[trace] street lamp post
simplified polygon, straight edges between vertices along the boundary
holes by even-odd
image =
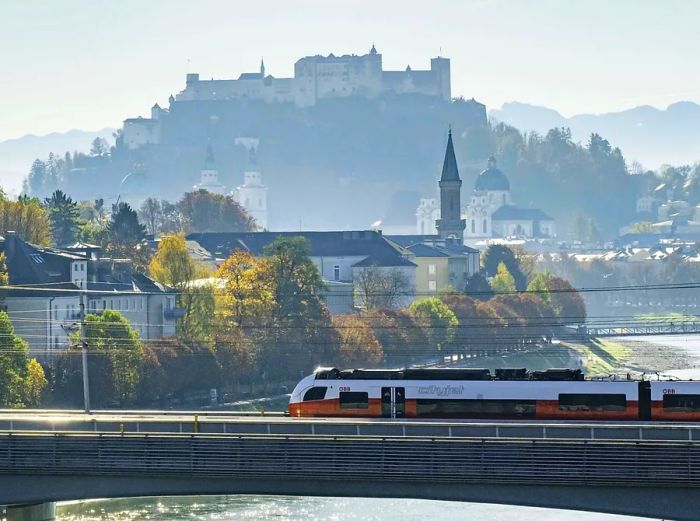
[[[82,354],[83,389],[84,395],[84,411],[88,414],[90,411],[90,399],[89,382],[87,350],[88,346],[85,336],[85,306],[84,297],[85,293],[81,291],[80,298],[80,339]]]

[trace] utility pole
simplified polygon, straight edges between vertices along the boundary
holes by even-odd
[[[88,362],[88,345],[85,336],[85,293],[81,291],[80,298],[80,339],[82,354],[83,389],[84,393],[84,411],[89,414],[90,411],[90,396],[89,385]]]

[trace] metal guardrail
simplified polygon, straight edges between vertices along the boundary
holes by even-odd
[[[700,487],[700,444],[695,442],[509,440],[381,437],[212,436],[127,434],[115,435],[0,433],[0,474],[19,474],[94,476],[148,476],[196,478],[200,476],[242,479],[299,480],[351,480],[411,482],[526,484],[671,487]]]
[[[298,418],[206,415],[173,412],[172,415],[122,414],[105,413],[89,415],[80,414],[51,416],[0,414],[0,431],[87,432],[110,433],[186,433],[237,435],[272,435],[432,437],[518,439],[545,439],[672,441],[700,441],[700,424],[690,424],[639,422],[616,423],[590,422],[549,422],[515,421],[511,422],[479,421],[394,420]]]

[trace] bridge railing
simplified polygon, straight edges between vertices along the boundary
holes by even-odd
[[[700,441],[700,424],[663,424],[648,422],[615,423],[589,422],[540,422],[518,421],[507,422],[485,421],[421,421],[264,417],[174,414],[169,416],[155,415],[151,416],[110,413],[88,415],[78,414],[52,415],[0,414],[0,431],[74,432],[113,433],[180,433],[236,435],[384,436],[405,437],[492,438],[612,440],[639,440]]]
[[[422,438],[385,437],[347,437],[146,435],[142,434],[109,435],[13,433],[0,435],[0,473],[13,474],[108,476],[214,477],[244,479],[335,480],[370,480],[374,481],[494,483],[610,486],[615,485],[700,487],[700,443],[691,442],[532,440]]]

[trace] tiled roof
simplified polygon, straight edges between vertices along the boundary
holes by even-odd
[[[465,245],[453,242],[447,242],[438,235],[387,235],[387,239],[399,245],[409,249],[414,245],[421,244],[425,244],[428,246],[441,248],[450,253],[479,253],[479,250]]]
[[[445,252],[440,248],[435,247],[420,243],[408,247],[408,249],[412,251],[416,257],[449,257],[449,254]]]
[[[245,250],[256,256],[263,255],[264,248],[279,237],[289,238],[294,237],[303,237],[308,239],[311,257],[327,257],[331,256],[352,257],[365,257],[371,264],[385,266],[407,266],[413,264],[404,257],[410,256],[411,252],[400,246],[389,241],[376,231],[329,231],[327,232],[243,232],[221,233],[192,233],[185,238],[189,241],[196,241],[201,247],[210,252],[217,258],[225,258],[231,255],[235,250]]]

